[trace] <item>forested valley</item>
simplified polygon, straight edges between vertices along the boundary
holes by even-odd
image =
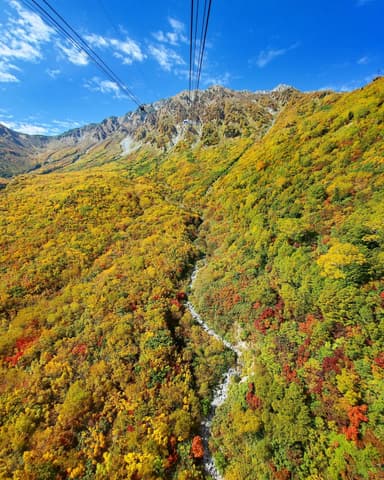
[[[34,166],[31,171],[2,170],[0,201],[0,478],[6,480],[97,480],[208,479],[202,460],[201,423],[209,412],[214,387],[235,362],[234,353],[199,327],[185,305],[190,298],[205,322],[242,351],[242,370],[230,384],[227,400],[216,409],[208,445],[224,480],[376,480],[384,477],[384,79],[380,77],[362,89],[342,94],[330,91],[302,93],[290,88],[254,96],[218,88],[210,89],[190,117],[179,97],[134,124],[135,149],[119,153],[123,135],[117,131],[92,148],[56,151],[54,159],[46,157],[23,163]],[[192,291],[189,287],[191,274],[197,261],[201,265]]]

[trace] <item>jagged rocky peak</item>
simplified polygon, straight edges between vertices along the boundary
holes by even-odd
[[[291,87],[282,85],[270,92],[235,91],[219,85],[215,85],[201,91],[191,91],[185,90],[172,97],[154,102],[120,117],[110,117],[97,124],[91,124],[71,130],[60,135],[49,137],[24,135],[0,126],[0,151],[3,155],[0,167],[0,172],[3,176],[24,172],[42,165],[55,163],[58,168],[75,162],[95,147],[110,144],[117,145],[116,149],[124,155],[145,145],[167,150],[183,139],[192,145],[200,141],[206,145],[216,144],[222,139],[246,135],[261,136],[271,124],[274,117],[289,100],[292,96],[301,94]]]
[[[273,92],[277,92],[279,93],[284,92],[288,90],[292,90],[296,91],[298,90],[289,85],[285,84],[279,84],[271,91]]]

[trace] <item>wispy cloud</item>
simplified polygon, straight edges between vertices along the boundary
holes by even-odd
[[[51,130],[58,130],[62,131],[64,128],[64,130],[68,130],[76,128],[81,126],[81,125],[78,121],[70,120],[54,120],[52,121],[53,127],[51,127]]]
[[[30,135],[44,135],[48,134],[49,130],[46,126],[43,126],[32,124],[20,122],[4,122],[0,120],[0,124],[1,123],[6,127],[16,131]]]
[[[227,86],[232,78],[232,76],[229,72],[225,72],[225,73],[219,75],[211,76],[207,76],[207,77],[203,79],[203,84],[207,86],[212,85],[216,85]]]
[[[48,69],[50,68],[46,69],[46,72],[49,77],[55,80],[57,78],[58,78],[61,73],[61,70],[59,69]]]
[[[76,48],[71,42],[59,40],[55,31],[43,21],[39,15],[23,7],[19,0],[7,0],[8,5],[13,9],[13,13],[8,13],[8,19],[4,24],[0,24],[0,55],[1,61],[0,82],[14,82],[18,80],[14,72],[10,72],[14,66],[9,62],[16,61],[38,62],[44,59],[44,49],[46,44],[53,41],[53,46],[71,63],[78,66],[87,66],[90,62],[89,58],[85,52]],[[123,64],[130,64],[136,61],[143,61],[146,57],[138,43],[127,37],[123,39],[104,37],[95,33],[90,33],[85,38],[93,48],[99,48],[110,49],[112,55],[121,60]],[[45,71],[53,78],[57,78],[58,73],[57,69],[52,68]]]
[[[149,51],[150,55],[157,61],[163,70],[167,71],[171,71],[175,67],[186,64],[181,56],[174,50],[166,47],[163,45],[149,45]]]
[[[19,68],[12,64],[4,62],[5,61],[0,61],[0,83],[14,83],[19,81],[18,78],[10,71],[17,71],[20,69]]]
[[[0,27],[0,56],[4,58],[17,59],[28,61],[37,61],[43,57],[43,45],[51,40],[54,34],[54,30],[50,27],[36,14],[23,8],[19,2],[15,0],[9,0],[8,2],[11,7],[16,10],[17,14],[13,17],[9,17],[7,22]]]
[[[278,49],[270,48],[261,51],[256,59],[251,60],[251,63],[255,63],[259,68],[263,68],[277,58],[285,55],[289,52],[299,47],[299,41],[287,47]]]
[[[0,117],[4,118],[9,119],[13,118],[13,115],[9,113],[10,112],[6,109],[0,108]],[[1,119],[0,122],[2,122]]]
[[[17,82],[18,80],[14,72],[20,69],[13,64],[16,60],[27,62],[37,62],[43,58],[43,49],[45,44],[50,41],[55,31],[47,25],[38,15],[23,8],[17,0],[8,0],[8,5],[15,11],[14,14],[9,16],[6,22],[0,25],[0,58],[2,59],[0,63],[0,82]]]
[[[104,80],[96,76],[91,79],[86,81],[84,84],[85,88],[93,92],[99,92],[105,94],[111,95],[115,98],[119,99],[123,99],[128,98],[121,91],[119,87],[115,82],[108,80]]]
[[[73,45],[68,42],[63,43],[59,40],[56,44],[58,48],[61,52],[67,59],[71,63],[78,66],[86,66],[89,62],[89,58],[87,54],[82,50],[78,49]]]
[[[151,34],[158,42],[163,43],[167,43],[173,46],[178,46],[183,43],[188,43],[188,39],[185,34],[185,24],[174,18],[170,17],[169,16],[168,21],[172,31],[165,32],[160,30]]]
[[[371,60],[370,59],[368,56],[364,56],[362,57],[357,60],[357,64],[360,65],[365,65],[369,64]]]
[[[321,87],[319,90],[331,90],[339,92],[348,92],[354,90],[363,86],[369,83],[376,77],[377,77],[377,73],[373,73],[371,74],[366,76],[366,77],[358,79],[354,79],[346,83],[338,84],[332,84]]]
[[[54,120],[48,123],[39,122],[37,118],[28,118],[24,121],[17,121],[13,120],[12,116],[0,111],[0,123],[9,128],[18,132],[30,135],[56,135],[81,126],[81,122],[70,120]]]
[[[109,49],[114,56],[122,61],[123,64],[128,65],[132,64],[135,61],[142,62],[146,57],[139,44],[135,41],[127,37],[123,40],[103,36],[95,34],[88,34],[83,38],[94,48],[105,49]]]

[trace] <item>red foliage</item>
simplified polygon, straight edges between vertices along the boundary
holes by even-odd
[[[284,307],[284,303],[281,297],[277,303],[274,307],[269,307],[265,308],[254,322],[254,325],[257,330],[262,333],[265,334],[267,330],[271,328],[276,329],[280,325],[283,320],[283,316],[282,312]],[[275,320],[275,322],[272,321]]]
[[[191,449],[192,457],[196,459],[202,459],[204,455],[204,447],[202,442],[202,438],[198,435],[194,437],[192,441],[192,445]]]
[[[253,309],[259,309],[261,306],[261,302],[258,301],[253,304]]]
[[[289,470],[287,469],[277,470],[277,469],[271,462],[269,465],[273,473],[273,478],[277,480],[290,480],[291,478],[291,474]]]
[[[35,342],[36,338],[37,337],[22,337],[16,341],[16,351],[14,355],[5,358],[5,361],[9,363],[10,365],[14,366],[18,363],[19,359],[23,356],[26,350]]]
[[[177,300],[182,301],[187,299],[187,294],[185,292],[181,291],[182,292],[178,292],[176,296]]]
[[[291,474],[289,470],[287,469],[282,469],[284,470],[277,471],[275,474],[275,479],[278,480],[290,480],[291,478]]]
[[[332,356],[326,357],[323,360],[322,369],[322,373],[325,374],[331,372],[331,371],[336,373],[337,374],[341,373],[341,370],[340,363],[345,360],[345,357],[342,349],[341,348],[337,348],[334,352]]]
[[[179,457],[177,452],[173,452],[175,453],[171,453],[167,458],[165,467],[166,469],[170,468],[176,464],[178,460]]]
[[[312,333],[313,327],[317,320],[315,316],[311,314],[308,314],[305,321],[300,323],[299,324],[299,330],[301,333],[310,334]]]
[[[383,290],[380,294],[380,296],[382,307],[384,304],[384,292]]]
[[[235,295],[234,293],[233,299],[233,303],[236,304],[240,302],[241,301],[241,297],[237,292]]]
[[[356,443],[358,439],[359,429],[361,422],[368,422],[368,418],[365,414],[367,411],[367,405],[361,405],[359,406],[354,406],[349,409],[348,414],[350,425],[343,428],[343,432],[345,433],[347,440],[353,441]]]
[[[290,366],[291,365],[285,364],[283,366],[283,375],[284,375],[287,382],[298,382],[297,374],[296,370],[292,370]]]
[[[323,390],[324,382],[324,380],[320,377],[318,377],[315,387],[312,390],[313,393],[319,395],[321,395]]]
[[[171,304],[175,306],[179,309],[181,308],[181,306],[180,302],[176,299],[171,299]]]
[[[262,403],[261,399],[257,396],[255,394],[255,388],[254,383],[249,383],[248,387],[248,391],[246,395],[246,401],[249,407],[253,410],[259,409],[261,407]]]
[[[134,427],[132,425],[128,425],[127,427],[127,431],[129,432],[133,432],[134,431]]]
[[[176,447],[177,445],[177,440],[176,438],[173,434],[169,439],[168,443],[168,447],[169,455],[166,462],[165,468],[170,468],[177,463],[177,462],[179,458]]]
[[[374,363],[379,366],[379,367],[384,369],[384,352],[382,352],[375,358],[374,359]]]
[[[81,344],[77,344],[72,350],[72,354],[75,355],[84,357],[88,354],[87,345],[83,343],[79,343]]]
[[[175,449],[177,444],[177,440],[175,436],[173,435],[171,435],[168,442],[168,447],[170,451],[176,450]]]
[[[311,342],[310,337],[307,337],[304,341],[299,347],[298,350],[297,365],[300,367],[304,365],[310,357],[310,353],[308,349],[308,346],[309,348]]]

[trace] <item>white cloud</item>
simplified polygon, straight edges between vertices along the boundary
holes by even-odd
[[[90,33],[92,34],[85,35],[84,38],[92,47],[107,47],[108,45],[108,40],[102,36],[101,35]]]
[[[46,72],[49,77],[53,79],[55,79],[61,74],[61,70],[57,69],[47,69]]]
[[[110,39],[110,44],[116,49],[115,56],[120,55],[123,57],[123,64],[130,64],[134,61],[139,61],[139,62],[143,61],[146,57],[143,53],[139,45],[134,41],[126,37],[125,41],[121,41],[116,39]]]
[[[14,130],[18,132],[23,133],[30,135],[44,135],[48,134],[48,128],[45,126],[31,124],[27,123],[19,122],[5,122],[1,121],[2,124],[6,127],[10,129]]]
[[[0,108],[0,115],[2,118],[11,119],[13,118],[13,115],[9,113],[10,112],[6,109]],[[0,122],[2,122],[1,119]]]
[[[8,72],[5,72],[0,70],[0,83],[14,83],[19,81],[16,76]]]
[[[166,71],[170,71],[177,66],[184,65],[185,63],[181,56],[177,52],[162,45],[154,46],[156,45],[149,45],[149,52],[154,59],[158,62],[162,69]]]
[[[54,120],[53,119],[52,124],[56,126],[61,130],[63,129],[66,130],[70,130],[81,126],[81,124],[79,122],[71,120]],[[55,130],[57,129],[53,127]]]
[[[77,49],[74,45],[72,45],[68,42],[65,44],[59,41],[56,44],[59,49],[72,64],[79,66],[86,66],[89,62],[89,58],[87,54],[82,50]]]
[[[220,85],[224,86],[228,85],[232,77],[230,73],[228,72],[223,73],[225,74],[219,75],[209,76],[203,80],[203,84],[207,86],[210,85]]]
[[[259,54],[256,60],[251,61],[255,63],[259,68],[263,68],[271,62],[276,58],[282,56],[286,54],[290,51],[295,49],[299,46],[299,42],[294,44],[288,47],[279,49],[275,49],[271,48],[266,50],[262,50]]]
[[[366,76],[366,77],[358,79],[354,79],[348,82],[349,83],[328,85],[321,88],[318,90],[332,90],[340,92],[348,92],[364,86],[365,85],[369,83],[375,78],[377,77],[377,73],[373,73],[371,74]]]
[[[15,11],[12,15],[8,13],[8,18],[6,22],[0,25],[0,64],[0,82],[17,82],[19,81],[14,72],[21,70],[11,62],[19,60],[26,62],[37,62],[43,58],[43,49],[45,44],[50,41],[55,32],[36,14],[23,8],[17,0],[9,0],[8,3]]]
[[[115,57],[121,60],[123,64],[129,65],[136,61],[142,62],[146,57],[138,43],[128,37],[123,40],[121,40],[114,38],[104,37],[100,35],[90,34],[84,37],[87,42],[94,48],[110,49]]]
[[[368,65],[366,64],[370,63],[370,58],[368,56],[365,56],[361,57],[361,58],[357,60],[357,64],[362,65]]]
[[[175,18],[169,17],[168,20],[172,28],[177,32],[183,32],[185,29],[185,27],[183,23]]]
[[[14,0],[10,0],[8,4],[17,11],[17,16],[9,18],[6,24],[0,26],[0,56],[4,58],[17,59],[34,62],[43,58],[43,45],[51,40],[54,34],[54,30],[50,27],[36,14],[24,9],[18,1]]]
[[[112,94],[114,98],[120,99],[127,98],[121,91],[119,87],[115,82],[108,80],[103,80],[98,77],[94,77],[83,84],[89,90],[93,92],[99,92],[105,94]]]
[[[172,31],[168,32],[163,32],[165,31],[160,30],[152,34],[157,41],[161,43],[167,43],[173,46],[178,46],[182,43],[188,43],[188,39],[185,35],[185,25],[178,20],[169,16],[168,21],[171,27]]]
[[[49,123],[45,123],[39,122],[37,118],[28,118],[22,122],[13,120],[11,116],[4,114],[0,110],[0,123],[9,128],[15,131],[31,135],[57,135],[74,128],[79,127],[86,122],[81,123],[71,120],[54,120]]]
[[[12,73],[10,72],[11,70],[16,71],[20,70],[19,69],[19,68],[12,64],[1,61],[0,62],[0,83],[14,83],[19,81],[17,77]]]

